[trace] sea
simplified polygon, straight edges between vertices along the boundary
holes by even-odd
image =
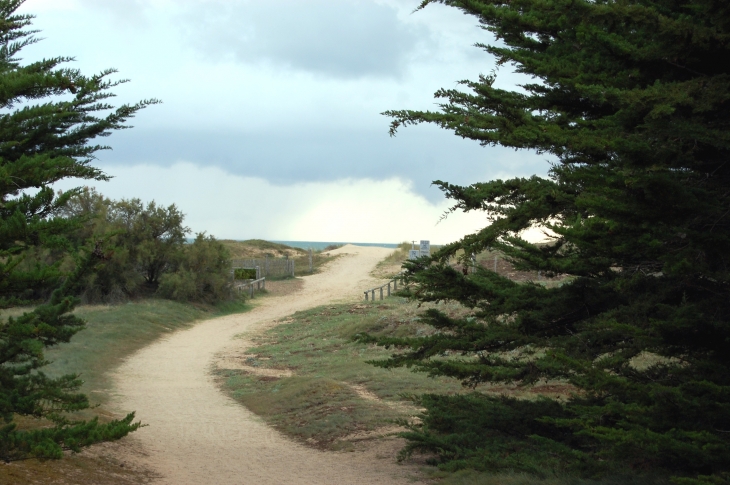
[[[333,242],[311,241],[284,241],[276,240],[271,242],[273,242],[287,245],[293,247],[305,249],[321,250],[330,245],[339,245],[352,244],[360,246],[366,246],[390,248],[397,248],[400,244],[390,243],[372,243],[350,242]]]

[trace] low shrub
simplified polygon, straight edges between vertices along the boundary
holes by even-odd
[[[213,237],[200,232],[192,244],[187,245],[182,251],[176,272],[163,275],[157,292],[159,296],[179,301],[202,302],[212,304],[232,299],[234,296],[229,275],[229,255],[227,249]]]

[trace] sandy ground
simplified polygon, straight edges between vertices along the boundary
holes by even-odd
[[[293,442],[267,426],[257,417],[218,390],[210,373],[216,357],[232,351],[241,351],[246,340],[233,340],[237,334],[255,332],[294,312],[335,301],[356,301],[363,298],[363,291],[379,283],[368,275],[377,262],[390,253],[388,249],[347,245],[335,252],[344,254],[323,273],[306,277],[301,291],[291,295],[267,298],[251,312],[201,322],[190,329],[177,332],[133,355],[114,375],[119,411],[136,410],[138,418],[149,425],[126,438],[129,446],[144,452],[126,458],[150,469],[163,477],[153,483],[166,484],[256,484],[260,485],[313,484],[412,484],[412,468],[396,464],[390,452],[377,457],[372,453],[338,453],[318,451]]]

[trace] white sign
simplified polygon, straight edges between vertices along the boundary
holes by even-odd
[[[414,260],[420,257],[420,255],[421,255],[419,250],[415,250],[411,249],[413,250],[409,250],[409,254],[408,259],[410,260]]]
[[[420,243],[420,252],[421,256],[430,256],[430,241],[428,240],[421,240]]]

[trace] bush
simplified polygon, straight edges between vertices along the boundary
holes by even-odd
[[[242,268],[236,268],[234,271],[234,280],[241,280],[256,279],[256,269]]]
[[[211,304],[232,299],[233,295],[231,281],[229,275],[229,254],[225,246],[213,237],[200,232],[192,244],[185,246],[182,251],[176,272],[163,275],[157,292],[159,296],[179,301],[187,301],[202,302]]]

